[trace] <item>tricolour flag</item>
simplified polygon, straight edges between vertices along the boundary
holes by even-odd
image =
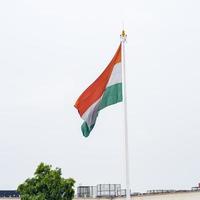
[[[81,127],[82,132],[85,137],[88,137],[96,122],[96,121],[99,111],[108,106],[122,101],[122,75],[121,54],[121,43],[115,54],[113,58],[109,64],[99,77],[83,92],[78,99],[75,104],[75,106],[84,122]]]

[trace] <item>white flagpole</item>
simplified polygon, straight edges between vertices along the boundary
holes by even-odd
[[[122,68],[123,74],[122,72],[123,84],[123,96],[124,114],[124,136],[125,154],[125,164],[126,182],[126,200],[130,200],[130,190],[129,167],[129,156],[128,139],[128,133],[127,116],[127,104],[126,97],[127,99],[126,92],[126,79],[125,62],[125,44],[127,35],[126,35],[124,30],[123,29],[121,36],[121,44],[122,52],[121,50],[122,56]]]

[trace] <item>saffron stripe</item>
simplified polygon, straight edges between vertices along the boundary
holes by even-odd
[[[113,58],[109,64],[100,76],[83,92],[78,99],[75,104],[76,109],[77,108],[80,115],[81,117],[85,111],[95,102],[100,98],[105,90],[113,70],[116,64],[121,62],[121,43],[118,49]]]

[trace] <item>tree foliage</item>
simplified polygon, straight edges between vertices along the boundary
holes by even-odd
[[[71,200],[74,196],[74,186],[75,182],[72,178],[66,179],[65,179],[61,177],[62,173],[60,168],[52,169],[52,165],[46,165],[42,162],[37,168],[32,178],[28,178],[25,182],[19,185],[17,190],[20,194],[20,196],[21,200]]]

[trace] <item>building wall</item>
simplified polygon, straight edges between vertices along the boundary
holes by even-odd
[[[20,200],[20,198],[16,198],[6,197],[0,197],[0,200]]]
[[[139,196],[135,196],[131,197],[131,200],[200,200],[200,192],[185,192],[181,193],[181,192],[179,193],[163,194],[147,194]],[[125,198],[121,197],[116,197],[118,198],[113,198],[113,200],[125,200]],[[105,198],[97,198],[94,200],[109,200],[111,199]],[[84,198],[84,199],[85,200],[92,200],[92,198]],[[83,199],[79,198],[75,200],[83,200]]]
[[[180,193],[162,194],[149,194],[138,196],[131,197],[131,200],[200,200],[200,192],[182,192],[184,193]],[[0,197],[0,200],[21,200],[18,198],[4,198]],[[73,200],[94,200],[93,198],[77,198]],[[95,200],[110,200],[111,199],[105,198],[95,198]],[[125,198],[119,197],[118,198],[114,198],[114,200],[125,200]]]
[[[166,194],[154,195],[150,195],[141,197],[133,198],[136,200],[200,200],[200,192],[186,192],[182,193],[176,193]]]

